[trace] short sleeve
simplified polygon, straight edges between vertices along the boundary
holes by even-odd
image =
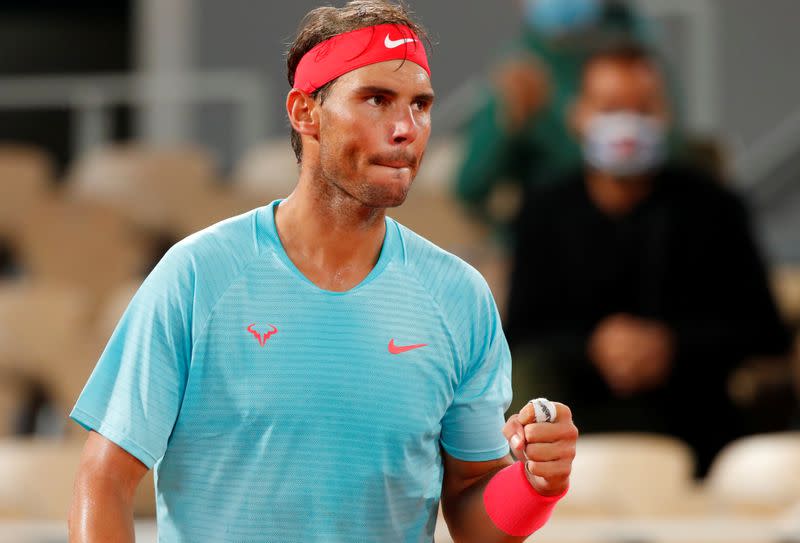
[[[441,443],[446,452],[456,458],[466,461],[485,461],[499,458],[509,453],[509,445],[502,432],[505,421],[505,413],[512,401],[511,376],[511,357],[501,324],[499,313],[487,286],[483,303],[472,307],[473,321],[468,328],[471,338],[467,338],[469,361],[463,376],[455,392],[454,399],[444,415],[442,423]]]
[[[192,261],[186,249],[175,245],[164,257],[145,280],[126,309],[70,415],[72,419],[88,430],[93,430],[114,442],[151,468],[164,454],[182,401],[191,353],[192,308],[194,296],[194,275]]]

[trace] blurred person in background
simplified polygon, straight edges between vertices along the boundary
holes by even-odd
[[[507,217],[498,217],[492,211],[490,203],[494,189],[505,181],[527,188],[545,186],[563,180],[563,174],[580,162],[580,149],[572,137],[565,121],[566,110],[574,99],[579,87],[581,67],[590,52],[597,47],[622,40],[648,44],[652,41],[643,18],[625,2],[617,0],[518,0],[524,25],[519,36],[503,54],[504,60],[494,69],[489,93],[468,122],[464,158],[456,178],[456,194],[482,220],[493,223],[503,241],[513,241],[513,232],[508,231]]]
[[[526,380],[571,404],[583,431],[644,431],[671,434],[687,441],[697,452],[701,475],[722,446],[743,432],[743,424],[725,390],[729,375],[745,358],[756,355],[786,355],[791,340],[780,319],[742,202],[721,184],[702,171],[670,163],[666,148],[671,116],[664,76],[651,52],[637,44],[621,43],[594,54],[583,68],[580,94],[569,119],[582,152],[584,165],[554,182],[552,187],[526,199],[515,230],[519,233],[512,275],[506,333],[515,355],[515,395]]]
[[[566,405],[548,403],[543,421],[528,407],[506,424],[503,416],[511,400],[510,355],[492,293],[478,271],[387,217],[385,210],[405,202],[428,143],[433,93],[422,30],[402,6],[383,0],[353,0],[342,8],[320,7],[306,15],[287,55],[288,95],[285,103],[292,130],[291,141],[300,169],[296,188],[289,196],[204,229],[173,246],[143,283],[124,314],[70,416],[90,432],[77,477],[70,521],[71,541],[132,541],[131,496],[148,469],[155,468],[159,539],[165,541],[432,541],[439,504],[457,541],[518,543],[543,523],[568,486],[577,433]]]

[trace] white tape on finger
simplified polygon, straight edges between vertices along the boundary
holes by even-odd
[[[542,423],[543,422],[552,423],[556,422],[557,414],[555,403],[545,398],[537,398],[529,401],[529,403],[533,405],[536,422]]]

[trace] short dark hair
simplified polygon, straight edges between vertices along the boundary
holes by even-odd
[[[602,62],[617,62],[630,65],[639,64],[645,65],[651,68],[655,71],[661,73],[663,68],[661,59],[657,55],[651,48],[639,42],[626,39],[605,44],[597,48],[590,52],[583,65],[582,72],[582,86],[585,85],[587,75],[594,66]]]
[[[351,0],[344,7],[338,8],[329,6],[317,8],[311,11],[303,18],[295,38],[287,52],[287,78],[290,86],[294,87],[295,73],[298,65],[303,56],[318,44],[339,34],[381,24],[393,24],[407,26],[422,40],[429,41],[427,33],[421,25],[412,18],[412,13],[404,4],[391,2],[387,0]],[[298,162],[302,161],[302,142],[299,134],[291,128],[291,144]],[[310,93],[313,98],[323,103],[336,79]]]

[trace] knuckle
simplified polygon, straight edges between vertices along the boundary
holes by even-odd
[[[568,425],[565,429],[563,436],[565,440],[573,442],[577,441],[578,436],[578,432],[577,428],[573,425]]]
[[[569,441],[576,441],[578,436],[577,429],[574,425],[570,424],[565,424],[561,426],[560,425],[558,434],[560,440]]]
[[[559,404],[561,407],[563,411],[565,416],[570,420],[572,420],[572,412],[570,408],[567,405],[563,404]]]

